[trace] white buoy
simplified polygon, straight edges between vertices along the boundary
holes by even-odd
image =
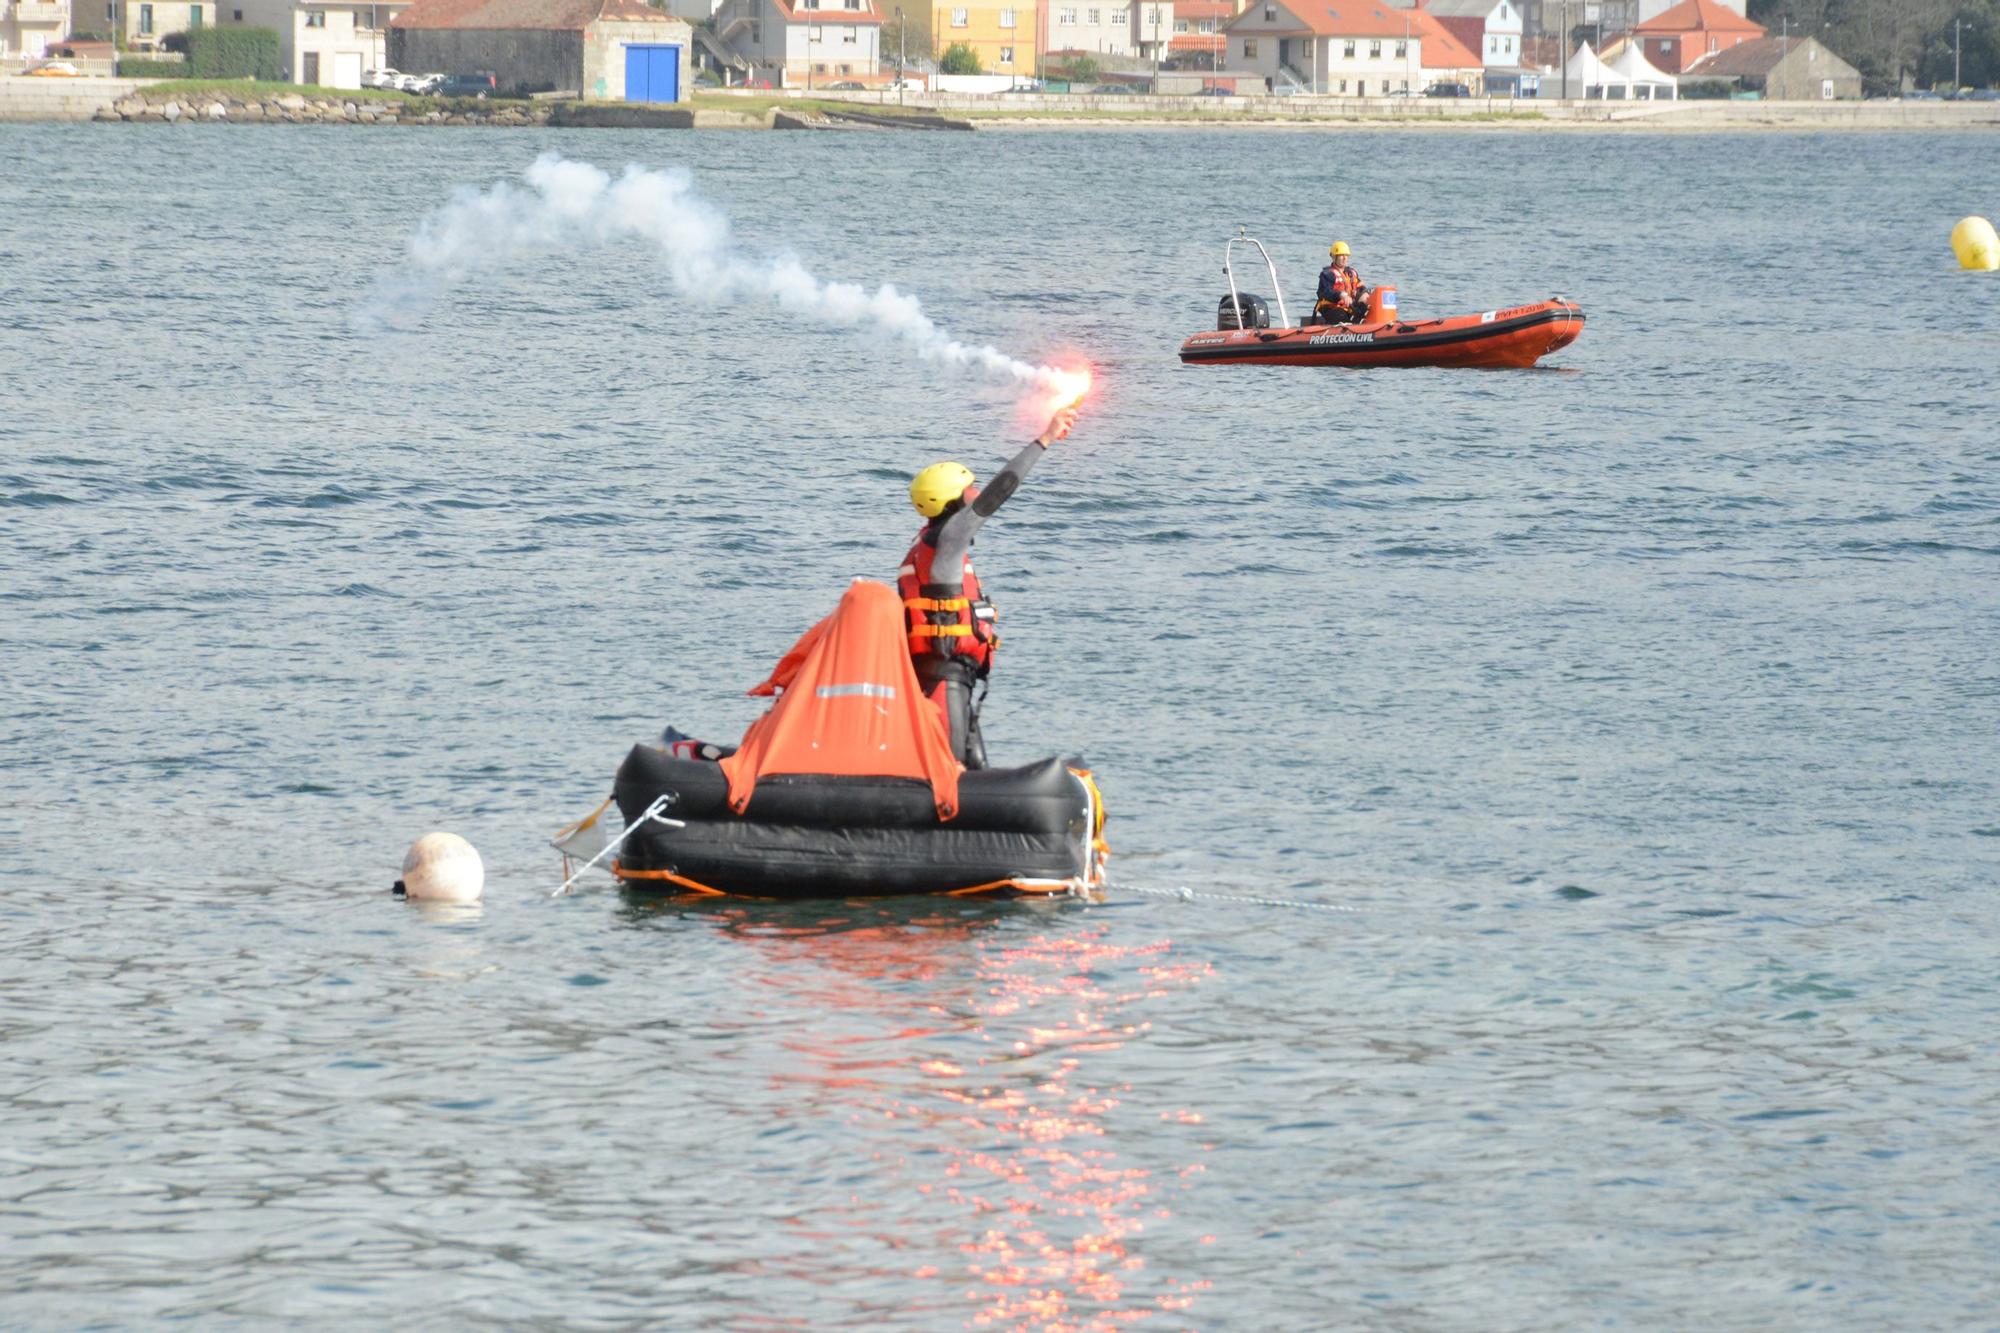
[[[463,838],[453,833],[440,831],[426,834],[413,844],[404,858],[400,886],[409,900],[467,903],[479,901],[483,890],[483,864],[475,849]]]

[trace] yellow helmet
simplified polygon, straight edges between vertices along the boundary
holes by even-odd
[[[1351,256],[1350,246],[1344,241],[1336,241],[1329,249],[1329,257]]]
[[[975,480],[974,474],[960,462],[939,462],[925,468],[914,477],[909,488],[912,503],[921,515],[935,519],[952,502],[959,499]]]

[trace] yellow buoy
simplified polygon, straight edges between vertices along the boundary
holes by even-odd
[[[409,850],[403,863],[403,877],[398,885],[409,899],[465,903],[479,901],[483,888],[483,865],[475,849],[460,836],[446,832],[432,832],[419,839]]]
[[[1979,216],[1970,216],[1961,220],[1952,231],[1951,240],[1955,254],[1964,269],[1975,271],[2000,271],[2000,238],[1990,220]]]

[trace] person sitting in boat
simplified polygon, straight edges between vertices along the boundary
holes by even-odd
[[[1351,263],[1351,249],[1346,241],[1336,241],[1329,249],[1330,263],[1320,274],[1314,313],[1315,322],[1323,324],[1343,324],[1359,322],[1366,313],[1366,291]]]
[[[926,522],[899,569],[898,590],[904,602],[913,665],[921,688],[944,716],[953,753],[967,768],[985,768],[985,752],[973,695],[974,684],[987,680],[999,641],[996,611],[984,597],[968,553],[976,531],[1011,495],[1049,446],[1067,435],[1077,414],[1074,405],[1057,410],[1042,434],[1012,458],[983,489],[975,484],[974,474],[960,462],[941,462],[925,468],[909,484],[910,499]]]

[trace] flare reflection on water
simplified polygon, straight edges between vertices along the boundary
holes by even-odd
[[[867,1162],[866,1185],[849,1196],[834,1225],[797,1220],[799,1251],[763,1274],[835,1288],[889,1270],[926,1288],[925,1307],[980,1328],[1107,1329],[1190,1308],[1207,1283],[1157,1269],[1143,1249],[1146,1231],[1176,1217],[1177,1197],[1203,1175],[1202,1115],[1194,1108],[1142,1109],[1127,1102],[1128,1087],[1099,1077],[1104,1058],[1151,1033],[1151,1012],[1209,977],[1210,965],[1180,959],[1170,939],[1131,945],[1109,943],[1106,926],[1069,906],[989,904],[942,913],[929,906],[851,903],[823,909],[649,902],[633,898],[635,915],[698,913],[747,947],[741,980],[792,1022],[776,1043],[786,1058],[769,1075],[774,1100],[801,1123],[842,1127],[846,1156]],[[1186,1126],[1185,1160],[1168,1170],[1125,1160],[1113,1145],[1120,1127],[1142,1122]],[[885,1267],[884,1254],[901,1257],[901,1270]]]

